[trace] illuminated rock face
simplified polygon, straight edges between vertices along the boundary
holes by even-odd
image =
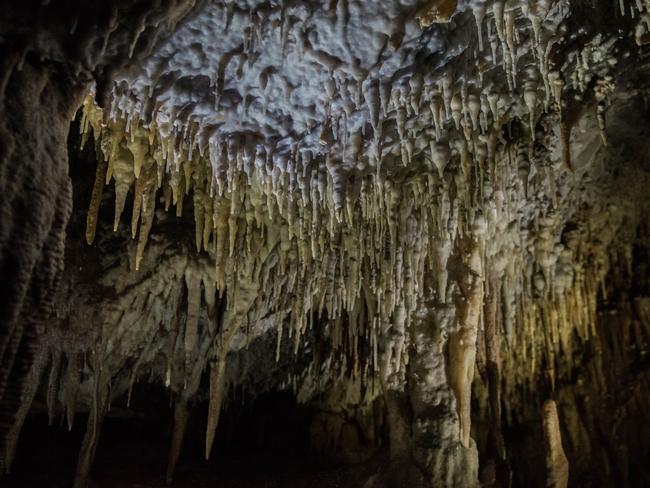
[[[593,420],[609,408],[607,393],[643,362],[650,334],[646,269],[649,167],[645,161],[647,10],[643,2],[473,1],[381,2],[339,0],[321,3],[189,2],[116,8],[109,14],[82,10],[79,20],[101,15],[103,30],[87,35],[85,56],[65,60],[65,43],[23,45],[66,68],[52,73],[28,56],[26,72],[9,70],[4,113],[54,114],[53,129],[41,118],[1,129],[14,141],[1,163],[6,175],[32,167],[38,179],[1,180],[15,204],[3,208],[2,264],[24,254],[3,313],[8,323],[0,394],[11,413],[4,444],[6,470],[11,464],[20,430],[43,377],[50,416],[66,415],[70,425],[78,408],[91,410],[74,486],[85,486],[108,405],[142,379],[168,387],[176,402],[167,477],[171,483],[192,404],[209,399],[204,456],[210,457],[222,407],[231,388],[247,386],[253,397],[269,390],[291,389],[300,403],[325,405],[313,431],[356,462],[371,456],[340,440],[355,437],[341,417],[354,420],[373,447],[388,444],[392,466],[367,481],[372,486],[495,486],[536,473],[552,487],[585,476],[586,454],[610,420]],[[61,287],[63,236],[70,209],[64,145],[68,119],[77,106],[81,146],[97,160],[95,179],[78,183],[89,188],[84,247],[79,232],[70,231],[67,265]],[[21,80],[36,88],[32,65],[61,85],[49,106],[21,105],[20,100],[41,95],[19,87]],[[535,424],[538,451],[546,445],[546,459],[525,456],[504,433]],[[13,400],[2,394],[22,335],[22,323],[29,356]],[[609,330],[598,315],[608,293],[618,297],[620,329]],[[617,468],[602,470],[612,480],[627,476],[636,465],[629,453],[608,458]],[[255,340],[270,345],[255,351],[271,359],[263,371],[245,353]],[[46,212],[12,228],[19,204]],[[631,412],[648,404],[647,382],[640,381]],[[606,370],[605,357],[617,364],[617,376]],[[37,24],[52,40],[62,33]],[[37,295],[20,302],[28,285]],[[36,252],[11,250],[25,242]],[[54,319],[46,319],[57,291]],[[634,434],[622,439],[635,451]],[[38,148],[33,155],[12,148]],[[12,89],[23,98],[8,99]]]

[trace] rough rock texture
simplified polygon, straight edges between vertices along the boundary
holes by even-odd
[[[0,178],[15,205],[3,214],[1,262],[13,291],[2,305],[8,326],[0,373],[9,375],[24,330],[25,341],[9,402],[4,449],[8,468],[33,398],[43,394],[52,420],[64,414],[70,426],[77,411],[89,411],[74,487],[86,486],[104,420],[113,402],[145,380],[168,387],[175,411],[166,478],[172,483],[189,417],[197,403],[207,402],[205,458],[220,450],[214,439],[223,406],[242,388],[251,400],[270,390],[290,390],[301,403],[318,406],[310,431],[314,452],[346,462],[365,462],[387,446],[390,460],[365,486],[484,486],[592,484],[644,485],[647,428],[634,429],[649,404],[647,354],[650,327],[648,305],[648,120],[648,4],[641,2],[492,1],[216,2],[143,5],[105,11],[87,7],[69,20],[76,45],[89,51],[67,60],[61,20],[49,29],[37,21],[28,32],[37,42],[19,44],[17,23],[0,24],[14,44],[32,49],[23,71],[10,71],[5,93],[12,93],[4,135],[12,140],[2,171],[34,169],[14,186],[10,176]],[[59,287],[64,227],[70,206],[63,145],[71,113],[77,106],[80,137],[69,145],[82,163],[97,165],[79,177],[63,282]],[[45,78],[46,104],[26,111],[37,98],[39,73]],[[36,213],[14,227],[18,204]],[[41,327],[57,291],[51,327]],[[84,95],[80,82],[97,81]],[[10,43],[7,53],[22,52]]]
[[[21,398],[26,395],[24,380],[31,363],[39,364],[37,347],[48,332],[45,328],[63,266],[65,230],[72,204],[71,186],[67,173],[67,135],[70,123],[92,79],[105,84],[110,79],[109,72],[126,64],[141,33],[148,46],[139,46],[138,53],[147,52],[163,28],[158,24],[165,19],[175,23],[189,8],[181,2],[155,8],[148,2],[115,2],[98,7],[79,2],[53,5],[27,2],[5,2],[0,22],[2,73],[0,81],[0,186],[3,196],[0,206],[0,273],[3,289],[0,305],[0,426],[2,447],[12,437],[5,437]],[[139,20],[135,39],[132,27],[135,18]],[[5,470],[4,456],[0,465]]]
[[[48,71],[26,63],[19,72],[10,77],[6,86],[3,107],[2,126],[0,133],[2,139],[0,160],[2,165],[2,228],[0,238],[0,275],[2,279],[2,328],[0,332],[0,406],[4,431],[11,422],[21,394],[21,380],[36,354],[35,349],[40,337],[45,334],[44,323],[50,314],[55,291],[62,272],[65,237],[65,228],[72,206],[71,186],[67,174],[67,153],[65,142],[70,119],[75,109],[75,94],[71,88],[67,89],[51,79]]]

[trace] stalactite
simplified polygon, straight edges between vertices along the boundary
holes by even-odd
[[[118,154],[111,160],[113,168],[113,176],[115,180],[115,201],[114,224],[113,230],[117,231],[121,215],[123,211],[129,189],[133,183],[134,179],[133,170],[133,159],[130,152],[126,150],[120,150]]]
[[[141,198],[136,188],[136,197],[137,201],[141,202],[141,208],[136,209],[134,205],[134,216],[140,213],[140,230],[136,249],[135,264],[136,271],[140,269],[140,264],[143,258],[145,248],[153,222],[155,211],[157,189],[155,186],[155,170],[153,166],[149,166],[137,181],[142,183]]]
[[[131,235],[134,240],[137,233],[138,224],[141,217],[142,201],[144,190],[145,183],[143,178],[136,178],[135,184],[132,215],[131,224]],[[116,211],[116,219],[120,219],[119,218]]]
[[[470,241],[466,244],[467,248],[463,250],[463,263],[466,268],[460,278],[459,284],[461,291],[461,296],[457,304],[458,330],[449,336],[449,359],[451,384],[456,398],[458,414],[460,422],[460,441],[465,448],[470,447],[470,432],[471,418],[470,414],[471,400],[471,390],[474,373],[474,366],[476,354],[476,340],[483,299],[483,273],[478,243]]]
[[[86,488],[91,467],[95,454],[99,438],[100,431],[104,420],[109,400],[109,389],[98,367],[94,377],[93,405],[88,419],[85,433],[80,450],[79,457],[74,479],[73,488]]]
[[[59,388],[59,378],[63,354],[60,350],[54,350],[52,356],[52,362],[50,368],[50,373],[48,381],[47,394],[46,400],[48,413],[48,422],[51,427],[54,421],[56,405]]]
[[[66,354],[67,358],[65,386],[65,400],[67,423],[68,431],[72,430],[76,408],[76,401],[80,383],[80,375],[76,352],[69,352]]]
[[[198,343],[199,330],[198,332],[201,298],[201,277],[193,267],[188,267],[185,272],[185,281],[187,288],[187,315],[183,345],[185,356],[185,370],[190,372],[190,366],[194,359],[194,353]]]
[[[92,244],[95,238],[96,228],[104,183],[107,166],[107,164],[102,158],[98,163],[96,171],[96,176],[92,191],[91,200],[87,216],[86,229],[86,240],[88,244]]]
[[[505,446],[501,429],[501,422],[500,361],[500,334],[497,310],[501,301],[500,287],[501,283],[497,278],[492,278],[487,281],[484,307],[485,341],[489,396],[491,425],[490,432],[495,452],[501,460],[505,460]]]
[[[210,457],[218,424],[225,392],[225,379],[226,366],[225,355],[217,360],[216,364],[212,365],[210,376],[210,388],[208,414],[208,422],[206,432],[205,455],[206,461]]]
[[[569,171],[573,171],[573,166],[571,160],[571,152],[570,143],[571,133],[572,127],[566,122],[560,122],[560,141],[562,152],[562,159],[564,167]]]
[[[189,414],[187,403],[184,399],[180,398],[176,400],[174,408],[174,422],[173,431],[169,453],[166,472],[166,484],[170,486],[173,482],[174,472],[180,456],[185,435]]]

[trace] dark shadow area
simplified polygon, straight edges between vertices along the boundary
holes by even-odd
[[[300,487],[359,487],[378,467],[378,459],[360,465],[346,466],[323,462],[309,447],[309,426],[313,416],[310,409],[297,405],[291,393],[275,392],[263,395],[246,406],[235,400],[223,412],[211,459],[204,462],[205,428],[207,405],[201,403],[192,408],[186,436],[173,486],[178,487]],[[91,476],[93,487],[163,487],[166,462],[171,435],[172,411],[167,393],[161,389],[146,384],[134,389],[130,407],[126,408],[126,397],[115,402],[104,423]],[[11,475],[4,479],[2,486],[9,488],[63,488],[71,486],[86,422],[86,415],[77,415],[73,429],[69,432],[60,418],[50,427],[43,404],[36,404],[26,422]]]

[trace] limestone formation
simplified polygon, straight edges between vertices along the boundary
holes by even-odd
[[[249,391],[251,401],[270,391],[289,391],[299,404],[317,408],[310,429],[313,451],[347,462],[366,463],[386,450],[389,463],[370,477],[365,486],[518,486],[535,476],[554,487],[630,479],[646,451],[620,415],[643,412],[650,402],[646,356],[650,335],[647,164],[649,2],[570,2],[563,0],[355,1],[144,1],[108,1],[107,11],[87,4],[69,17],[64,7],[42,4],[37,21],[29,24],[28,3],[10,2],[9,15],[0,21],[0,50],[5,71],[0,80],[0,211],[0,273],[7,292],[0,297],[0,420],[2,471],[10,472],[21,429],[43,382],[50,423],[64,416],[71,430],[77,410],[89,412],[74,482],[75,488],[87,486],[110,406],[145,382],[164,387],[174,408],[165,481],[172,484],[196,404],[206,403],[204,458],[220,456],[219,424],[237,389]],[[596,450],[607,451],[602,467],[589,472]],[[70,159],[85,168],[69,178],[67,143]],[[624,453],[597,444],[625,444]],[[610,311],[616,326],[605,325]]]

